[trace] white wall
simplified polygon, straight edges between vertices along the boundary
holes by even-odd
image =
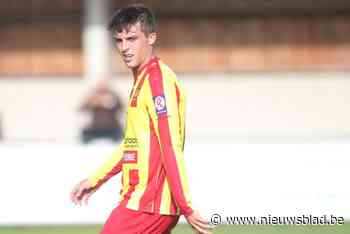
[[[200,79],[194,75],[187,75],[184,81],[188,95],[186,159],[194,205],[208,217],[212,214],[253,216],[258,215],[294,215],[311,214],[315,215],[332,214],[350,219],[350,191],[346,181],[350,174],[350,117],[350,81],[347,77],[349,73],[335,72],[331,73],[276,73],[264,74],[256,73],[209,75],[201,75]],[[83,96],[85,84],[82,80],[51,80],[1,79],[0,84],[0,111],[3,116],[4,136],[8,141],[0,143],[0,224],[53,223],[88,223],[103,222],[118,199],[119,177],[115,179],[104,187],[94,196],[89,207],[78,208],[69,203],[69,192],[75,182],[84,177],[106,158],[115,146],[101,142],[85,147],[75,143],[82,118],[76,113]],[[127,99],[131,82],[127,79],[115,79],[114,85],[123,99]]]
[[[187,120],[187,131],[189,136],[200,137],[216,136],[221,137],[252,138],[278,138],[282,137],[313,138],[346,137],[350,136],[350,84],[349,73],[342,72],[302,73],[279,73],[261,73],[190,75],[179,75],[184,81],[188,97]],[[77,114],[77,110],[82,100],[85,86],[84,80],[54,79],[50,80],[30,79],[0,79],[0,112],[3,117],[4,136],[9,140],[32,139],[51,139],[63,141],[71,141],[76,139],[82,120],[81,115]],[[113,86],[119,93],[125,102],[130,91],[131,79],[120,79],[116,78]]]
[[[200,210],[207,219],[216,212],[224,216],[268,216],[329,215],[342,216],[350,220],[350,189],[348,185],[348,179],[350,175],[350,141],[318,141],[278,143],[236,141],[216,138],[206,142],[202,140],[189,140],[185,153],[187,169],[194,208]],[[0,225],[25,224],[88,223],[103,223],[117,203],[120,189],[120,177],[114,178],[94,194],[89,205],[85,207],[75,207],[69,200],[69,193],[74,184],[86,176],[105,160],[115,146],[101,142],[85,147],[76,144],[18,143],[0,144]]]

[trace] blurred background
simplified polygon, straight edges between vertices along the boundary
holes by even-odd
[[[145,4],[154,10],[157,19],[158,35],[157,54],[166,63],[170,65],[184,84],[187,94],[187,129],[186,162],[194,206],[208,218],[216,212],[224,216],[262,216],[335,215],[350,220],[350,190],[346,183],[350,175],[350,2],[346,0],[272,0],[268,1],[248,0],[229,0],[175,1],[145,0]],[[115,9],[138,1],[94,0],[33,0],[29,1],[3,0],[0,9],[0,175],[1,179],[0,198],[0,233],[13,233],[17,226],[29,225],[102,224],[118,201],[119,177],[114,178],[93,196],[88,207],[74,207],[69,201],[69,193],[72,187],[102,163],[117,146],[123,132],[125,107],[132,84],[131,74],[125,67],[112,45],[105,25]],[[349,224],[336,230],[320,229],[318,233],[349,233]],[[233,227],[226,227],[226,233],[237,232]],[[263,230],[254,228],[254,232],[259,233]],[[17,233],[28,233],[23,228]],[[72,233],[90,233],[76,230]],[[176,233],[187,233],[185,229]]]

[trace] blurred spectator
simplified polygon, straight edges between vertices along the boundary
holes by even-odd
[[[83,143],[88,143],[92,140],[99,138],[106,138],[111,140],[116,141],[120,139],[123,131],[119,121],[119,116],[122,109],[123,108],[120,99],[115,92],[108,87],[106,81],[102,80],[84,102],[80,109],[85,112],[91,113],[91,121],[86,127],[82,129],[81,135],[81,139]]]

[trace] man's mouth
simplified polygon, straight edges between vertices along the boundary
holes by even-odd
[[[132,54],[126,54],[122,56],[124,57],[123,58],[125,62],[130,62],[133,56]]]

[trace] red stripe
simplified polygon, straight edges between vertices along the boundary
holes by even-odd
[[[165,179],[166,175],[165,174],[165,170],[163,166],[162,166],[160,170],[158,178],[158,182],[156,186],[157,191],[156,194],[154,209],[154,212],[159,213],[162,201],[163,190],[165,183]]]
[[[172,195],[173,195],[178,206],[179,206],[182,214],[189,215],[193,210],[188,206],[184,195],[183,188],[181,182],[179,170],[177,165],[176,156],[173,149],[172,145],[171,136],[169,128],[168,119],[166,116],[158,117],[158,125],[163,154],[162,160],[165,168]],[[150,72],[150,83],[153,96],[158,96],[164,94],[162,79],[163,79],[159,65],[158,63]]]
[[[180,129],[179,130],[181,137],[182,137],[182,121],[180,113],[180,91],[177,85],[175,83],[176,94],[177,98],[177,102],[178,116]],[[184,150],[184,144],[185,138],[183,140],[182,146],[182,150]],[[183,134],[185,136],[184,133]]]
[[[126,206],[128,202],[131,197],[132,194],[135,190],[135,186],[139,183],[138,170],[136,169],[133,169],[129,170],[129,188],[127,192],[124,196],[124,198],[122,202],[120,204],[124,206]]]
[[[149,66],[153,63],[159,60],[158,59],[157,57],[156,57],[154,57],[150,59],[147,63],[140,67],[139,68],[137,72],[134,76],[134,80],[133,87],[129,96],[130,96],[131,99],[131,96],[134,91],[136,82],[137,82],[137,79],[141,74],[145,68]],[[145,72],[144,77],[145,77],[147,72]]]
[[[140,67],[139,67],[137,72],[136,77],[140,75],[145,68],[150,66],[151,63],[156,62],[158,61],[158,57],[154,56],[156,57],[151,58],[147,63]]]
[[[143,84],[146,77],[146,72],[140,79],[140,81],[135,89],[134,94],[131,100],[131,105],[132,107],[136,107],[137,105],[138,96],[142,87]]]
[[[181,183],[179,170],[177,166],[177,162],[175,157],[176,157],[174,152],[172,146],[171,138],[168,125],[168,118],[160,118],[158,121],[160,136],[162,140],[163,152],[164,157],[163,158],[164,164],[167,174],[168,181],[171,189],[172,194],[174,197],[176,202],[180,208],[182,213],[186,214],[187,213],[191,213],[191,208],[188,207],[186,200],[184,196],[183,187]]]
[[[131,196],[132,192],[136,191],[135,190],[135,186],[130,186],[127,192],[124,196],[124,198],[120,203],[120,205],[125,206],[126,206]]]
[[[176,96],[178,112],[179,121],[179,125],[181,128],[181,119],[179,106],[180,102],[180,91],[177,85],[175,83]],[[176,206],[176,202],[175,202],[173,197],[171,197],[170,207],[170,211],[172,214],[176,214],[178,211],[178,207]],[[180,132],[181,134],[181,130],[180,128]]]
[[[152,119],[150,118],[151,141],[150,154],[153,155],[153,154],[157,155],[157,167],[155,181],[155,188],[154,186],[155,191],[154,208],[154,212],[159,213],[162,200],[162,194],[166,175],[165,174],[165,170],[163,166],[160,162],[161,162],[161,154],[160,147]],[[155,161],[150,160],[150,164],[151,163]]]
[[[150,143],[149,160],[148,164],[149,166],[148,171],[148,175],[147,186],[140,200],[139,206],[140,210],[146,211],[153,212],[154,206],[153,202],[154,202],[158,191],[157,190],[157,180],[159,179],[159,175],[161,164],[160,162],[161,158],[161,154],[160,149],[152,120],[150,118],[149,126],[150,124]]]
[[[112,177],[121,171],[123,163],[123,162],[122,158],[102,179],[98,180],[97,184],[95,186],[96,188],[100,187],[103,183],[107,181]]]
[[[179,110],[180,96],[180,92],[178,87],[175,83],[176,94],[177,100],[178,111]]]
[[[175,202],[173,197],[171,197],[170,206],[170,213],[173,214],[177,214],[178,208],[176,205],[176,202]]]

